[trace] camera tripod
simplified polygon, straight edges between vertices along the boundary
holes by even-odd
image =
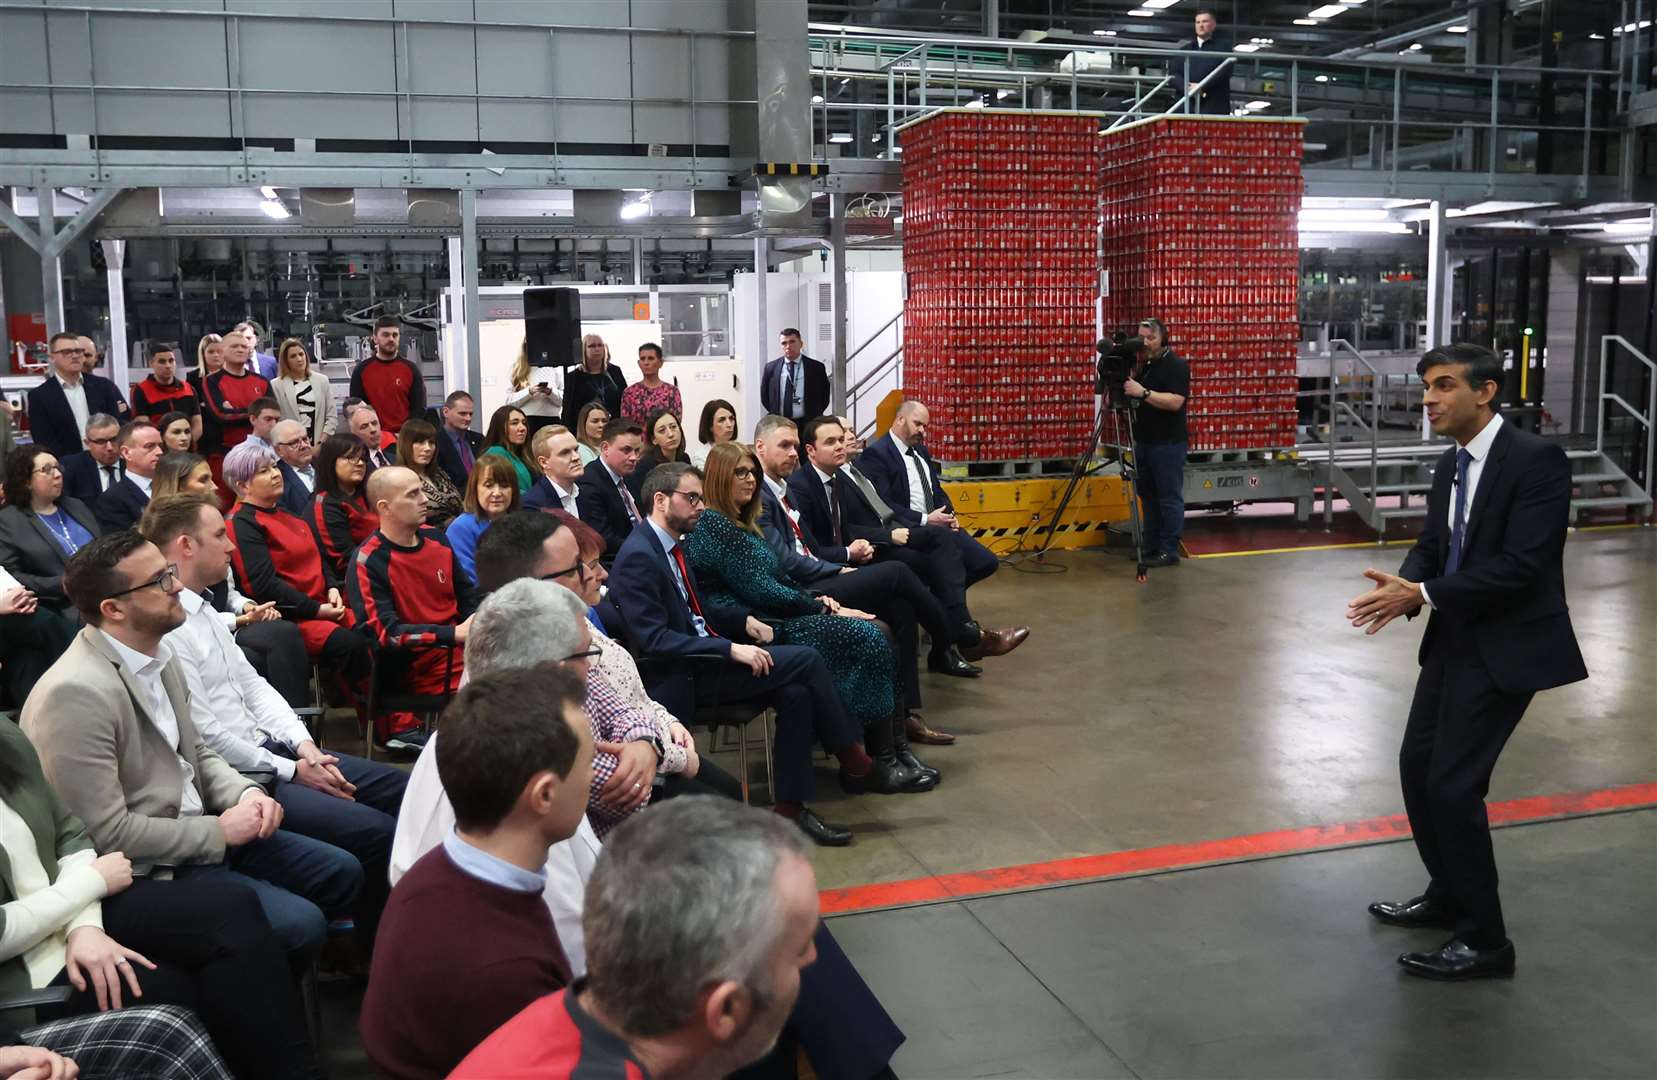
[[[1128,488],[1129,518],[1136,563],[1136,581],[1145,582],[1148,575],[1140,516],[1134,431],[1134,415],[1138,403],[1126,398],[1120,387],[1107,387],[1101,402],[1099,414],[1086,446],[1078,457],[1070,478],[1046,527],[1046,538],[1035,554],[1039,558],[1050,548],[1056,537],[1057,526],[1081,481],[1090,471],[1088,463],[1101,445],[1114,449]],[[1111,441],[1104,441],[1108,430]]]

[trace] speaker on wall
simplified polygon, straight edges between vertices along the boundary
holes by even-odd
[[[580,297],[578,289],[563,287],[530,287],[523,292],[523,303],[528,356],[531,367],[577,367],[582,363]]]

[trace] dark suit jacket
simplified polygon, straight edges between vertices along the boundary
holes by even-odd
[[[57,376],[53,372],[40,384],[27,393],[27,409],[33,441],[62,459],[83,449],[83,438]],[[116,386],[109,380],[95,374],[83,374],[89,416],[104,413],[124,422],[132,416],[127,403]]]
[[[1562,558],[1569,521],[1571,478],[1569,462],[1562,448],[1504,422],[1496,435],[1473,496],[1461,565],[1455,574],[1444,575],[1450,544],[1449,514],[1455,473],[1456,448],[1448,448],[1436,467],[1426,523],[1399,572],[1404,579],[1423,583],[1433,605],[1418,657],[1423,664],[1451,628],[1476,647],[1498,688],[1509,693],[1543,690],[1588,677],[1568,615]]]
[[[605,542],[605,555],[611,559],[615,556],[634,528],[619,489],[601,462],[595,462],[588,465],[577,494],[577,503],[581,520],[599,532]]]
[[[1173,77],[1176,94],[1183,95],[1186,87],[1185,78],[1188,60],[1191,85],[1199,83],[1217,68],[1225,59],[1234,55],[1234,42],[1216,33],[1201,48],[1194,38],[1183,42],[1178,46],[1182,50],[1203,52],[1203,56],[1171,57],[1169,61],[1170,71]],[[1192,112],[1208,115],[1229,115],[1231,111],[1230,80],[1236,66],[1234,63],[1224,74],[1217,76],[1204,88],[1199,99],[1192,103]]]
[[[449,475],[459,490],[464,491],[469,477],[468,471],[464,468],[459,454],[442,419],[438,418],[434,422],[438,429],[436,462]],[[468,430],[463,436],[472,448],[474,461],[483,453],[484,441],[482,434]]]
[[[833,549],[820,546],[805,528],[802,514],[801,535],[812,554],[802,554],[795,550],[795,537],[782,503],[763,479],[759,485],[761,508],[758,523],[768,545],[778,558],[780,567],[794,581],[809,584],[836,576],[846,563],[844,548]],[[800,511],[798,499],[792,490],[793,478],[789,480],[790,502]],[[796,470],[795,477],[805,470]],[[842,557],[837,559],[835,551]]]
[[[61,586],[66,560],[62,548],[52,539],[49,527],[28,507],[8,506],[0,509],[0,562],[19,582],[37,595],[42,602],[59,609],[70,606]],[[92,511],[80,500],[65,495],[58,502],[60,511],[68,514],[96,537],[102,532]]]
[[[644,652],[656,657],[686,657],[704,655],[729,657],[732,640],[745,641],[744,626],[748,611],[712,602],[705,590],[697,586],[693,568],[688,578],[702,605],[709,628],[722,636],[701,637],[695,633],[690,610],[680,594],[667,555],[649,522],[644,520],[633,531],[620,548],[609,576],[609,595],[624,620],[629,638]]]
[[[900,524],[913,527],[922,523],[922,516],[910,507],[910,474],[905,456],[900,454],[888,435],[883,435],[869,442],[857,460],[858,469],[891,507]],[[939,467],[931,458],[925,446],[916,448],[918,455],[927,466],[932,482],[935,506],[953,513],[953,505],[941,484]]]
[[[124,477],[97,499],[93,506],[95,516],[103,532],[110,533],[133,527],[142,515],[149,502],[149,496],[129,477]]]
[[[88,451],[83,450],[61,458],[60,463],[64,480],[63,494],[81,501],[94,507],[103,490],[99,466]],[[118,476],[122,473],[121,465],[117,464]]]
[[[805,381],[804,395],[805,419],[825,415],[829,407],[831,395],[829,378],[825,364],[802,354],[800,361]],[[761,392],[762,407],[769,414],[788,415],[782,401],[786,376],[786,362],[781,356],[767,364],[762,377]]]
[[[551,482],[543,473],[523,496],[522,509],[540,511],[551,509],[563,510],[562,502]],[[587,484],[582,481],[577,481],[577,516],[580,517],[580,496]]]
[[[284,480],[284,489],[278,505],[305,520],[309,520],[315,493],[312,489],[308,488],[293,467],[279,459],[278,464],[279,470]]]

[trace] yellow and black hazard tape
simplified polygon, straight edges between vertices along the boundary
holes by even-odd
[[[830,169],[829,164],[821,162],[797,163],[761,162],[753,165],[753,173],[757,176],[803,176],[816,177],[829,175]]]
[[[1046,524],[1038,522],[1016,526],[993,528],[972,528],[963,530],[976,539],[998,539],[1010,537],[1022,537],[1031,533],[1045,533],[1049,530]],[[1075,522],[1062,522],[1053,530],[1056,534],[1063,533],[1082,533],[1107,530],[1110,523],[1106,521],[1077,521]]]

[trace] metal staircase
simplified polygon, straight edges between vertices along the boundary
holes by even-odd
[[[1413,411],[1419,414],[1421,386],[1412,376],[1384,376],[1346,340],[1330,342],[1327,440],[1299,445],[1299,456],[1314,465],[1314,475],[1322,487],[1324,524],[1332,522],[1335,499],[1342,499],[1384,541],[1393,522],[1424,516],[1435,469],[1449,442],[1385,432],[1381,418],[1384,411],[1396,411],[1399,395],[1413,395]],[[1657,415],[1657,365],[1619,336],[1602,340],[1600,385],[1604,389],[1607,362],[1616,347],[1622,347],[1649,370],[1650,399],[1643,412],[1612,391],[1602,389],[1595,448],[1567,449],[1573,477],[1571,508],[1573,521],[1620,511],[1627,517],[1649,515],[1652,507],[1652,424]],[[1629,452],[1643,445],[1643,460],[1630,460]],[[1608,418],[1607,406],[1617,407]]]

